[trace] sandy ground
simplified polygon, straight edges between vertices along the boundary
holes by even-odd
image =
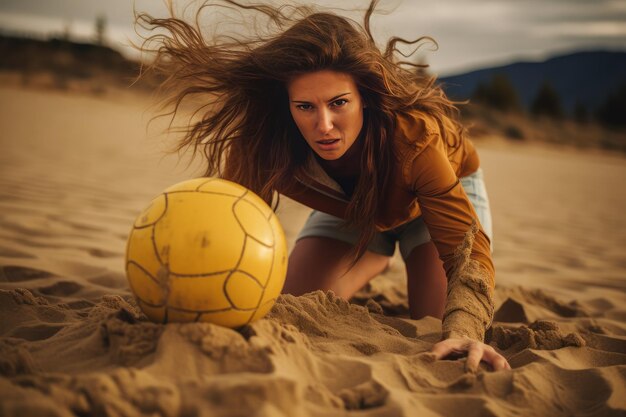
[[[406,319],[405,279],[401,260],[360,292],[350,303],[319,291],[302,297],[281,297],[268,317],[238,331],[203,323],[158,325],[148,322],[135,305],[124,272],[124,250],[130,227],[137,214],[165,187],[201,173],[172,157],[161,157],[166,137],[160,134],[162,122],[145,129],[151,114],[148,99],[121,93],[101,97],[1,88],[0,96],[0,415],[12,416],[366,416],[623,416],[626,412],[626,191],[626,158],[607,154],[509,144],[497,140],[478,142],[494,214],[497,314],[488,340],[510,360],[513,371],[464,373],[463,361],[431,361],[426,353],[440,335],[441,322],[430,317],[417,321]],[[308,211],[287,200],[279,211],[290,246]]]

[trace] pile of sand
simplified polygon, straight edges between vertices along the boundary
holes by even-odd
[[[282,296],[268,317],[236,331],[204,323],[159,325],[147,321],[135,304],[124,275],[125,241],[136,214],[164,187],[198,174],[171,158],[161,159],[159,142],[146,139],[147,99],[123,95],[95,98],[1,88],[0,103],[0,285],[0,416],[37,416],[315,416],[344,415],[375,416],[513,415],[552,416],[617,416],[626,413],[626,261],[626,196],[622,189],[626,175],[624,158],[489,143],[479,144],[494,212],[497,283],[495,324],[487,335],[489,343],[507,356],[513,371],[465,373],[463,360],[433,361],[427,350],[440,338],[441,322],[430,317],[417,321],[407,319],[405,280],[401,261],[366,287],[350,303],[329,293],[315,292],[302,297]],[[308,211],[287,201],[280,213],[290,246]]]

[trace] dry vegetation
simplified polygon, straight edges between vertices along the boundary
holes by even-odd
[[[551,144],[573,146],[579,148],[597,148],[626,153],[626,130],[611,130],[592,121],[583,123],[568,119],[556,119],[548,117],[537,117],[518,112],[502,112],[475,104],[469,104],[462,107],[462,117],[469,128],[470,136],[478,140],[496,136],[519,142],[539,142]]]

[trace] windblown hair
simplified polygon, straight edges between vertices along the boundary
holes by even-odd
[[[363,25],[332,13],[316,12],[307,7],[295,6],[273,7],[259,4],[249,5],[232,0],[223,0],[217,3],[204,3],[198,10],[194,25],[175,17],[158,19],[145,14],[136,15],[137,24],[147,30],[161,32],[147,37],[142,50],[156,51],[156,58],[149,68],[167,76],[162,85],[167,98],[164,106],[172,108],[170,115],[174,118],[183,104],[198,98],[203,104],[197,106],[194,116],[202,116],[187,126],[176,150],[190,148],[203,151],[208,163],[205,174],[209,176],[219,175],[243,185],[258,194],[270,205],[277,191],[289,189],[294,184],[296,172],[312,153],[290,115],[286,85],[292,78],[304,73],[325,69],[350,74],[354,79],[364,102],[363,150],[360,175],[346,212],[348,224],[361,228],[362,234],[354,253],[356,262],[376,231],[375,224],[380,201],[391,173],[394,152],[393,139],[398,115],[413,110],[423,111],[438,120],[444,139],[454,148],[460,141],[464,131],[456,121],[457,110],[432,77],[425,76],[420,65],[400,59],[408,57],[397,49],[398,44],[417,45],[433,39],[425,37],[410,41],[395,36],[389,40],[383,52],[377,47],[370,30],[370,19],[379,0],[372,0],[364,16]],[[268,20],[269,34],[249,36],[206,36],[198,24],[200,13],[210,7],[225,7],[256,12]],[[452,123],[454,129],[444,128],[444,124]]]

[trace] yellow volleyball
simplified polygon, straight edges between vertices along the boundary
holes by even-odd
[[[216,178],[198,178],[179,183],[165,190],[137,217],[128,240],[126,255],[126,272],[131,289],[140,307],[150,320],[162,323],[203,321],[233,328],[241,326],[261,318],[270,310],[283,287],[287,268],[287,250],[284,232],[272,209],[256,194],[236,183]]]

